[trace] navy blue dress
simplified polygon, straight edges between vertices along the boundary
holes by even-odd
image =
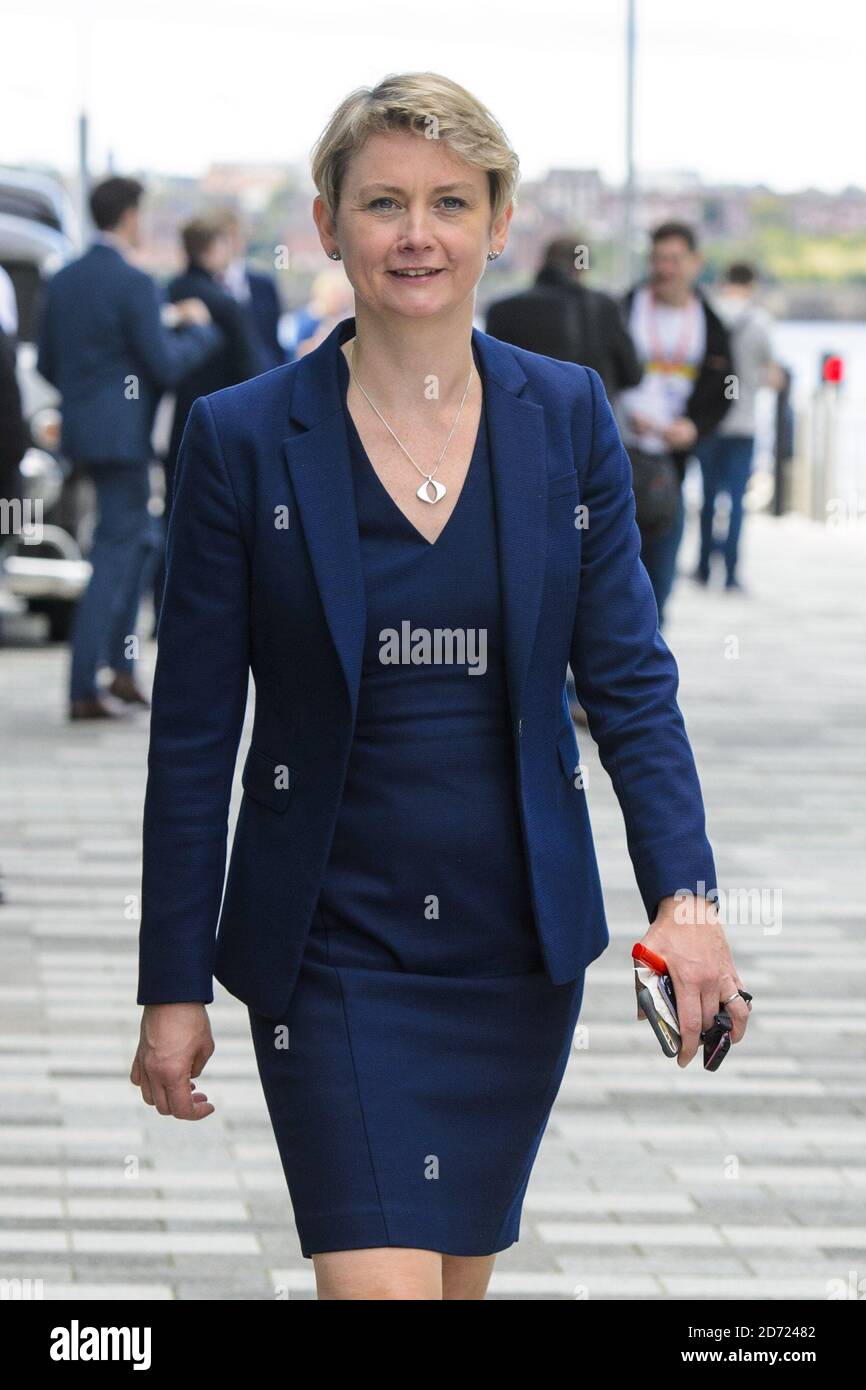
[[[444,530],[432,545],[406,517],[373,470],[347,407],[348,366],[337,354],[354,479],[367,608],[367,626],[356,729],[334,840],[295,991],[283,1020],[249,1013],[258,1066],[291,1198],[302,1254],[386,1246],[430,1249],[456,1255],[489,1255],[516,1242],[530,1172],[563,1074],[583,994],[584,972],[561,986],[548,980],[535,928],[519,816],[507,694],[495,514],[485,410],[463,488]]]

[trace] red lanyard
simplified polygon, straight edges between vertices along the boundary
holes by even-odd
[[[697,300],[692,295],[687,305],[682,307],[688,310],[684,316],[684,324],[679,345],[672,353],[665,353],[656,329],[656,307],[653,291],[649,288],[646,312],[647,332],[650,343],[650,357],[655,363],[664,364],[664,369],[671,370],[685,363],[689,344],[692,338],[695,316],[694,311],[697,306]]]

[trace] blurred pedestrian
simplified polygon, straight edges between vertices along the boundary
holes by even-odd
[[[221,348],[207,357],[183,377],[176,390],[173,421],[166,463],[166,513],[170,511],[176,461],[188,414],[195,399],[256,376],[261,370],[260,347],[251,318],[225,287],[222,278],[232,259],[233,248],[221,216],[207,215],[192,219],[181,229],[187,268],[167,284],[166,297],[173,304],[195,297],[205,304],[213,320],[223,332],[224,342]]]
[[[229,240],[231,249],[228,264],[219,276],[223,285],[248,315],[259,351],[259,373],[285,364],[287,359],[279,338],[279,326],[282,310],[274,277],[251,269],[247,263],[248,237],[241,217],[233,209],[220,209],[215,214]]]
[[[143,186],[134,179],[113,176],[93,188],[89,206],[98,231],[86,253],[60,270],[49,284],[39,338],[38,370],[62,395],[62,452],[94,481],[100,510],[90,556],[92,576],[79,603],[73,628],[69,694],[71,719],[111,718],[125,712],[124,705],[149,704],[135,682],[135,632],[143,574],[154,533],[149,512],[150,437],[159,394],[178,385],[184,375],[222,345],[223,337],[202,301],[193,298],[171,308],[172,319],[183,330],[173,334],[162,325],[159,293],[151,278],[127,259],[142,243],[140,211]],[[98,688],[98,668],[105,663],[115,674],[107,693]]]
[[[612,398],[625,387],[636,385],[641,380],[642,369],[616,300],[602,291],[585,286],[582,281],[586,271],[574,265],[580,239],[576,235],[559,237],[548,243],[533,285],[520,293],[492,302],[487,311],[485,331],[501,340],[543,355],[592,367],[601,376],[608,397]]]
[[[600,374],[609,398],[641,380],[642,369],[616,299],[602,292],[585,286],[581,281],[585,272],[574,264],[580,239],[576,234],[554,238],[548,243],[533,285],[520,293],[494,301],[488,308],[484,329],[491,336],[533,352],[593,368]],[[566,677],[569,706],[575,721],[586,727],[586,716],[578,702],[571,669]]]
[[[630,332],[645,370],[639,384],[624,391],[615,404],[621,435],[632,462],[638,521],[642,537],[641,557],[653,584],[661,627],[676,572],[676,560],[684,524],[682,488],[687,461],[699,440],[718,426],[731,404],[729,393],[733,370],[727,330],[695,282],[703,264],[694,230],[686,222],[670,221],[659,225],[651,235],[648,278],[628,291],[623,302]]]
[[[294,358],[299,359],[318,346],[344,317],[353,311],[353,292],[344,272],[336,267],[329,267],[317,274],[312,282],[308,303],[298,310],[295,316],[295,331]]]
[[[195,399],[256,376],[264,369],[258,336],[248,309],[231,295],[225,286],[223,277],[233,255],[233,247],[221,215],[209,214],[191,220],[181,229],[187,268],[167,284],[166,297],[173,304],[195,296],[206,305],[213,320],[224,333],[224,345],[182,378],[176,390],[171,431],[164,462],[165,480],[165,499],[162,526],[164,541],[174,495],[176,467],[186,421]],[[158,634],[158,622],[165,579],[165,548],[164,542],[152,569],[153,606],[155,615],[154,636]]]
[[[757,278],[754,267],[741,261],[729,266],[718,295],[713,298],[713,305],[729,332],[737,390],[736,398],[716,431],[699,442],[696,451],[702,469],[703,489],[700,555],[695,577],[701,583],[708,583],[714,542],[713,535],[717,496],[720,492],[728,495],[730,503],[726,534],[723,544],[727,590],[739,590],[741,585],[736,573],[743,514],[743,500],[752,467],[755,441],[755,402],[758,389],[768,383],[768,374],[774,365],[770,333],[771,319],[766,310],[755,301]]]

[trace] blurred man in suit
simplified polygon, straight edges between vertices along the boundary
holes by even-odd
[[[221,277],[223,285],[248,314],[258,343],[260,358],[259,372],[263,372],[286,363],[287,359],[279,340],[278,331],[281,309],[278,293],[272,277],[252,270],[246,265],[247,239],[240,217],[232,209],[224,209],[218,214],[224,231],[231,245],[231,259]]]
[[[62,394],[62,451],[94,480],[100,512],[90,555],[92,577],[78,606],[72,637],[69,716],[73,719],[109,718],[127,712],[124,706],[149,703],[135,682],[135,632],[143,575],[152,536],[148,506],[152,426],[159,397],[222,345],[223,337],[202,301],[193,298],[170,308],[180,332],[170,332],[163,326],[159,293],[153,281],[126,258],[143,244],[140,220],[141,184],[132,178],[112,177],[93,188],[89,206],[98,231],[86,253],[59,271],[50,282],[40,330],[38,369]],[[96,673],[103,662],[115,676],[107,694],[99,689]]]
[[[220,217],[209,214],[191,220],[181,229],[187,268],[167,285],[166,294],[170,302],[182,302],[192,297],[202,300],[224,336],[224,345],[184,377],[176,391],[171,432],[165,459],[165,506],[162,527],[167,528],[173,499],[176,467],[186,421],[195,399],[251,378],[262,371],[259,341],[249,314],[225,288],[222,277],[231,260],[232,247]],[[165,575],[165,554],[162,546],[153,579],[153,603],[158,625]]]
[[[546,247],[542,264],[530,289],[490,304],[485,322],[486,333],[533,352],[593,368],[600,374],[609,398],[640,381],[642,370],[616,300],[603,292],[585,287],[581,278],[585,272],[574,264],[580,240],[576,235],[554,238]],[[585,726],[586,718],[578,703],[571,671],[566,681],[572,717]]]
[[[576,362],[595,369],[601,377],[609,397],[641,380],[641,367],[616,300],[603,292],[586,287],[581,280],[586,271],[575,266],[576,250],[580,244],[576,236],[557,237],[546,246],[543,262],[532,287],[516,295],[501,299],[490,305],[485,323],[486,332],[502,340],[531,351],[562,360]]]
[[[224,286],[222,279],[231,262],[233,249],[221,218],[211,215],[193,218],[181,229],[187,269],[168,284],[166,294],[170,302],[178,304],[193,297],[201,300],[224,335],[224,345],[184,376],[176,391],[173,422],[166,464],[166,513],[170,511],[175,466],[187,417],[195,399],[256,376],[261,370],[259,342],[249,316]]]

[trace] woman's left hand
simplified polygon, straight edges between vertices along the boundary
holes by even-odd
[[[692,1060],[700,1044],[700,1033],[713,1025],[715,1015],[722,1006],[732,1020],[731,1042],[736,1043],[743,1039],[749,1019],[750,1005],[740,997],[730,998],[738,989],[745,988],[736,969],[715,904],[703,898],[690,896],[662,898],[655,918],[641,943],[664,958],[673,981],[682,1043],[677,1062],[683,1068]]]

